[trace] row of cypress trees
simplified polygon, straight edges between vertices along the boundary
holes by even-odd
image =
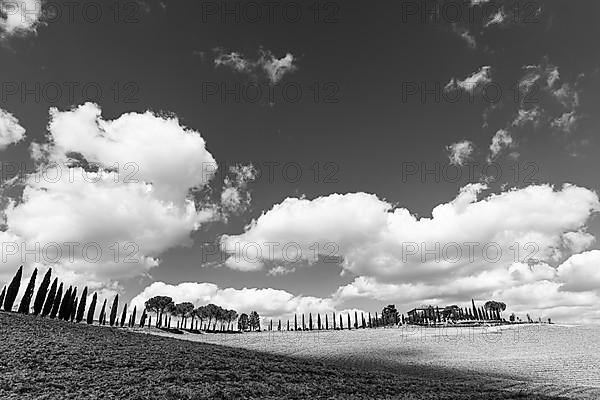
[[[57,318],[66,321],[83,322],[88,294],[88,287],[84,288],[80,300],[77,294],[77,287],[70,286],[65,290],[61,281],[60,285],[56,277],[50,286],[52,269],[48,269],[38,289],[34,300],[33,297],[37,275],[37,268],[35,268],[30,278],[24,294],[16,312],[23,314],[41,315],[43,317]],[[7,311],[12,311],[19,291],[22,278],[23,266],[20,266],[9,285],[4,287],[0,295],[0,307]],[[125,326],[127,315],[127,303],[123,307],[120,320],[117,320],[117,315],[119,302],[117,293],[113,301],[109,316],[109,326]],[[93,324],[98,297],[94,292],[86,316],[86,324]],[[107,301],[105,298],[98,322],[102,325],[106,325],[106,309]],[[136,313],[136,306],[132,312],[126,326],[133,327],[135,323]],[[146,313],[144,309],[140,323],[140,327],[145,323]],[[33,307],[30,305],[33,298]]]
[[[316,325],[313,321],[312,313],[308,313],[308,325],[305,321],[305,315],[301,313],[301,324],[299,324],[297,313],[294,316],[293,330],[288,319],[287,323],[287,331],[328,330],[358,329],[375,328],[387,325],[395,321],[386,321],[376,313],[374,318],[369,311],[367,318],[365,318],[365,315],[362,311],[359,319],[357,310],[354,313],[354,322],[352,325],[351,315],[349,312],[346,316],[346,322],[345,327],[342,314],[339,314],[339,321],[336,317],[336,312],[332,313],[331,323],[330,325],[329,315],[325,314],[324,321],[319,313],[317,316]],[[282,331],[282,323],[279,319],[276,330]],[[273,332],[273,319],[269,324],[268,330]],[[405,320],[403,314],[396,322]]]

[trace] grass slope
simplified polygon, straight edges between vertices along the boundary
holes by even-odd
[[[367,371],[245,350],[129,332],[125,330],[70,323],[43,318],[0,312],[0,399],[180,399],[271,398],[275,399],[326,398],[351,399],[355,398],[458,399],[505,399],[519,397],[512,393],[490,388],[472,380],[438,380],[378,371]],[[521,398],[550,399],[548,397],[526,394]]]

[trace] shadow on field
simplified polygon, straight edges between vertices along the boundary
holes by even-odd
[[[537,399],[558,398],[528,393],[507,392],[473,377],[467,378],[452,371],[425,369],[392,372],[381,369],[362,368],[358,366],[272,355],[267,353],[130,332],[123,329],[92,326],[10,313],[0,312],[0,399],[76,399],[107,398],[130,399],[190,399],[259,398],[263,399],[342,398],[481,399],[506,399],[519,397]]]

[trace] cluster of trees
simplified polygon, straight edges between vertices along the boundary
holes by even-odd
[[[192,303],[186,302],[175,304],[170,296],[155,296],[145,302],[145,311],[156,313],[156,327],[171,327],[171,317],[176,316],[179,320],[176,328],[187,329],[189,320],[189,329],[196,330],[228,331],[232,330],[232,325],[238,318],[238,314],[236,310],[228,310],[214,304],[210,304],[196,308]],[[219,323],[219,329],[216,328]]]
[[[483,307],[476,307],[473,298],[471,303],[472,307],[468,307],[462,308],[457,305],[451,305],[441,309],[438,307],[428,306],[420,313],[407,316],[408,323],[422,324],[439,323],[448,321],[465,320],[474,320],[478,321],[489,320],[502,320],[501,314],[506,308],[506,303],[491,300],[486,302]]]
[[[43,317],[56,318],[66,321],[82,322],[85,316],[87,324],[93,324],[98,295],[94,292],[86,315],[86,308],[88,296],[88,289],[86,286],[81,293],[81,297],[77,296],[79,288],[70,286],[66,290],[62,282],[59,283],[58,278],[54,278],[51,285],[52,273],[51,267],[45,274],[34,298],[34,293],[38,270],[35,268],[30,278],[24,294],[18,307],[17,313],[39,315]],[[23,265],[18,270],[8,286],[4,287],[0,295],[0,307],[7,311],[12,311],[21,284]],[[120,320],[116,319],[119,305],[118,294],[113,300],[109,316],[109,325],[122,327],[126,324],[127,312],[127,303],[123,307]],[[105,298],[100,314],[99,323],[103,325],[106,324],[106,307],[107,301]],[[128,321],[128,326],[133,327],[137,311],[135,307]]]

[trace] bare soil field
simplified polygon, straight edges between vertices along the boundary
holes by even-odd
[[[559,398],[523,392],[505,391],[501,386],[502,378],[493,381],[472,375],[466,376],[446,370],[415,367],[403,373],[320,361],[205,343],[200,343],[132,332],[125,329],[90,326],[10,313],[0,312],[0,399],[228,399],[301,399],[305,398],[350,399],[368,398],[427,399],[504,399],[515,398],[548,399]]]

